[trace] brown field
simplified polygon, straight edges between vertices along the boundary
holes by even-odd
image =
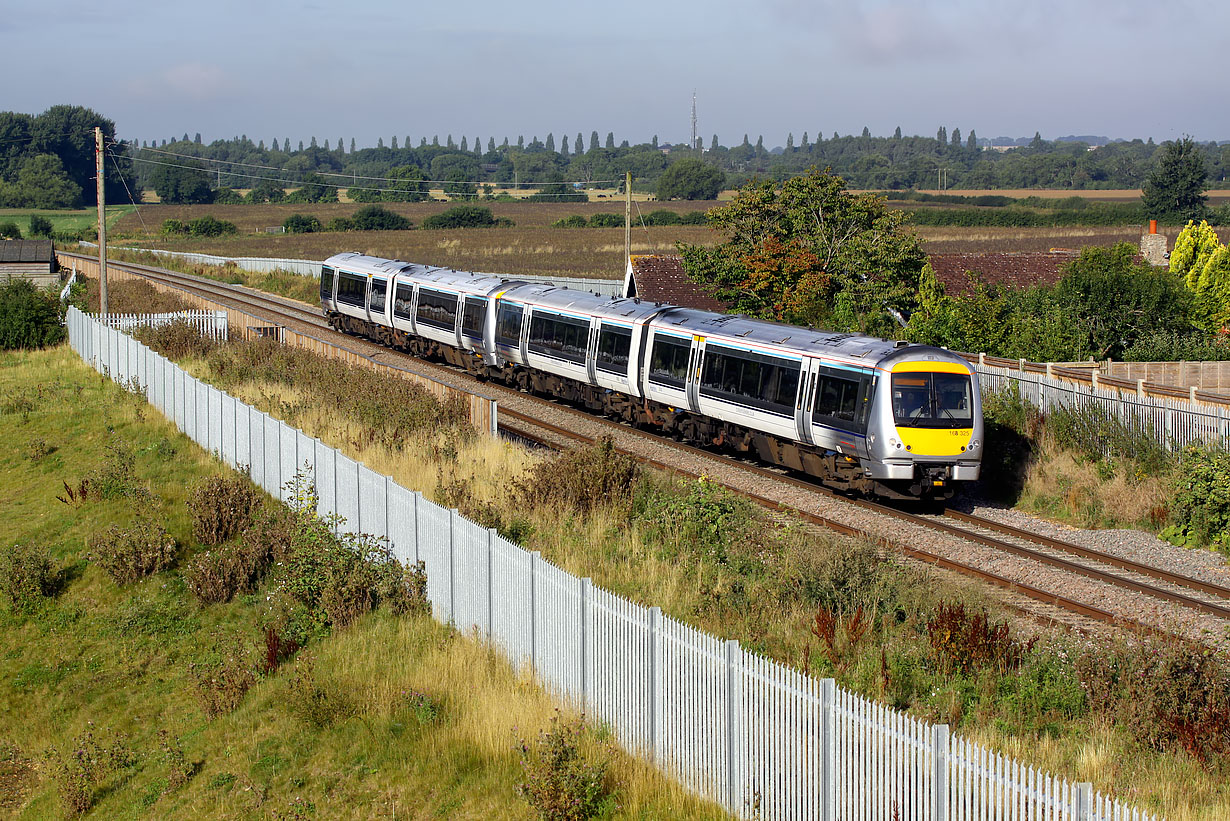
[[[624,271],[624,238],[622,229],[556,229],[550,224],[569,214],[622,213],[622,202],[577,203],[484,203],[496,216],[511,219],[516,227],[429,231],[321,233],[294,235],[256,233],[265,228],[279,226],[292,213],[309,213],[325,223],[337,216],[350,216],[360,206],[353,204],[299,204],[163,206],[148,205],[121,218],[111,238],[116,245],[134,245],[235,256],[312,259],[321,260],[339,252],[352,250],[428,264],[514,276],[528,275],[621,278]],[[1120,227],[1007,228],[918,227],[928,253],[995,253],[1079,248],[1123,242],[1139,243],[1142,228]],[[701,226],[662,226],[645,228],[634,224],[632,253],[675,253],[677,243],[712,245],[722,237]],[[187,221],[207,214],[236,223],[241,233],[235,236],[215,238],[164,238],[157,234],[163,220],[174,218]],[[427,216],[453,207],[453,203],[392,203],[385,206],[417,223]],[[661,208],[681,213],[712,208],[716,202],[642,203],[633,216]],[[1179,228],[1162,228],[1172,246]],[[1222,229],[1222,240],[1230,240],[1230,230]]]

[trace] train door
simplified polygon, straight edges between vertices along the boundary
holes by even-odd
[[[705,338],[698,335],[693,335],[686,381],[686,396],[689,409],[696,413],[699,409],[699,395],[700,373],[703,361]]]
[[[812,358],[805,357],[802,362],[795,412],[796,432],[800,442],[808,444],[815,444],[811,414],[811,410],[815,395],[818,366],[818,361]]]
[[[586,361],[587,379],[591,385],[597,385],[597,380],[596,367],[598,352],[598,342],[601,325],[601,321],[599,317],[592,317],[588,337]]]

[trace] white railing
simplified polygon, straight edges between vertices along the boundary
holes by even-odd
[[[1230,435],[1230,408],[1222,405],[1173,398],[1135,394],[1038,373],[971,362],[979,376],[983,392],[996,392],[1015,386],[1021,397],[1044,413],[1059,407],[1075,407],[1086,404],[1096,404],[1107,412],[1147,433],[1151,431],[1157,442],[1172,450],[1178,450],[1187,445],[1201,442],[1225,443]]]
[[[126,333],[137,327],[154,327],[176,323],[186,323],[202,336],[210,339],[223,340],[228,339],[228,315],[226,311],[188,310],[176,312],[155,314],[109,314],[105,317],[98,315],[90,315],[94,320]]]
[[[71,345],[88,363],[128,387],[141,386],[150,401],[190,437],[281,500],[289,496],[288,481],[305,470],[315,482],[320,515],[339,514],[348,529],[386,538],[399,561],[425,563],[434,616],[501,648],[514,665],[532,670],[546,690],[610,726],[622,745],[645,756],[699,794],[722,804],[737,816],[770,819],[914,819],[1044,819],[1048,821],[1147,821],[1150,817],[1094,792],[1089,784],[1069,784],[949,735],[946,725],[930,726],[838,687],[832,679],[818,680],[742,649],[737,641],[722,641],[662,614],[659,608],[645,608],[577,578],[528,551],[372,471],[338,451],[196,379],[135,340],[70,308],[67,319]]]

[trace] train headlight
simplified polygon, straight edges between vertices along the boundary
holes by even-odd
[[[969,451],[977,450],[981,445],[980,440],[976,439],[972,439],[967,447]]]
[[[903,446],[898,439],[894,437],[890,437],[888,441],[890,448],[899,449]]]

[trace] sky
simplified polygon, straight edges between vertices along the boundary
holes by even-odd
[[[919,134],[933,137],[940,126],[985,138],[1082,135],[1165,140],[1189,135],[1199,140],[1230,140],[1230,118],[1220,92],[1229,62],[1230,3],[1124,0],[796,0],[591,3],[584,0],[419,2],[412,0],[330,0],[326,2],[88,3],[77,0],[10,0],[10,12],[0,15],[0,72],[9,78],[0,109],[35,114],[62,103],[86,106],[115,121],[120,138],[152,141],[200,133],[205,142],[244,134],[255,140],[355,140],[359,147],[425,137],[540,139],[613,132],[617,141],[687,142],[695,93],[699,137],[731,146],[763,135],[767,148],[819,134]]]

